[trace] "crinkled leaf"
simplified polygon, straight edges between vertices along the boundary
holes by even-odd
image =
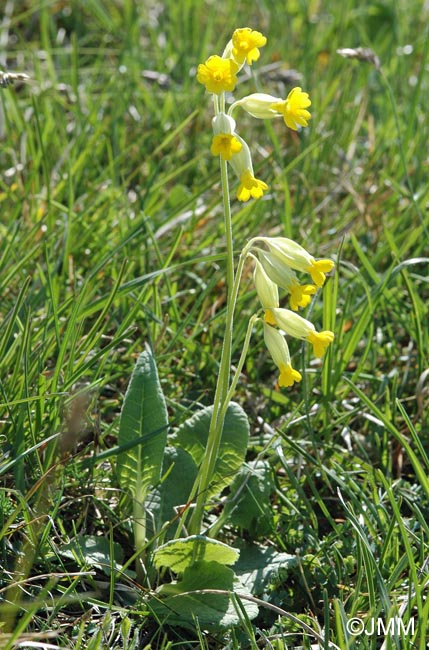
[[[206,561],[205,562],[215,561],[221,565],[230,565],[235,563],[239,556],[239,551],[220,541],[201,535],[194,535],[187,538],[172,540],[159,547],[154,553],[154,563],[157,568],[162,566],[168,567],[176,573],[182,573],[187,567],[192,565],[196,562]]]
[[[166,529],[163,535],[163,539],[170,539],[175,534],[176,528],[173,521],[177,513],[177,508],[185,506],[197,475],[198,469],[190,455],[181,448],[166,447],[164,457],[162,483],[148,495],[145,506],[150,515],[147,519],[148,538],[154,536],[166,522],[172,521],[172,525]]]
[[[98,567],[109,575],[113,565],[113,570],[120,570],[123,562],[123,551],[121,546],[117,543],[113,544],[114,557],[112,563],[111,552],[111,546],[109,540],[104,537],[85,535],[78,535],[69,543],[59,547],[58,551],[61,556],[74,560],[82,567]]]
[[[242,582],[251,593],[255,595],[261,595],[266,591],[270,583],[277,582],[285,579],[287,573],[297,567],[298,563],[297,556],[282,552],[278,552],[274,547],[240,542],[238,545],[240,552],[240,557],[234,567],[235,571],[240,578]]]
[[[164,452],[167,436],[168,416],[164,397],[158,376],[155,360],[151,351],[148,347],[139,357],[135,367],[124,399],[119,426],[118,444],[126,449],[118,454],[117,463],[119,478],[122,488],[129,490],[136,499],[142,501],[149,486],[156,484],[160,480]]]
[[[229,595],[201,593],[195,593],[200,590],[209,589],[218,589],[245,595],[250,595],[235,574],[233,570],[216,562],[210,562],[200,561],[185,569],[182,580],[171,584],[163,585],[158,592],[158,598],[153,598],[149,601],[148,605],[153,614],[164,623],[177,626],[195,629],[195,618],[202,629],[216,630],[228,628],[238,624],[240,619]],[[253,603],[243,599],[242,604],[249,618],[254,618],[258,612],[257,606]]]
[[[270,502],[270,497],[274,488],[270,464],[266,461],[256,460],[243,466],[230,487],[230,495],[225,505],[224,514],[233,525],[248,530],[252,538],[268,534],[273,527],[273,513]]]
[[[208,492],[208,497],[218,494],[225,487],[231,483],[244,461],[248,445],[249,431],[249,425],[247,415],[239,405],[232,402],[229,406],[226,414],[219,451],[212,480]],[[178,430],[176,438],[176,445],[181,447],[189,453],[198,467],[200,465],[206,451],[208,435],[213,406],[203,408],[186,421]]]

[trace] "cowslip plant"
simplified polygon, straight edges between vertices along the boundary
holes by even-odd
[[[301,379],[301,374],[292,368],[288,347],[283,333],[312,342],[316,356],[321,356],[334,337],[332,332],[318,332],[310,322],[294,313],[298,308],[307,306],[316,290],[323,285],[327,273],[333,269],[335,263],[330,260],[317,260],[296,242],[282,237],[273,238],[265,237],[254,238],[244,247],[236,269],[234,264],[231,207],[227,168],[229,163],[238,178],[236,198],[240,201],[261,198],[268,189],[268,185],[254,174],[250,147],[238,133],[236,121],[233,115],[240,107],[257,119],[271,119],[282,117],[287,127],[296,130],[307,125],[311,116],[308,110],[311,102],[308,94],[299,87],[293,88],[285,99],[262,93],[253,93],[234,102],[226,109],[226,94],[234,91],[238,74],[246,62],[249,66],[260,58],[260,49],[268,40],[259,32],[246,27],[235,30],[221,57],[214,55],[198,66],[197,79],[213,97],[214,112],[211,154],[219,156],[224,211],[227,293],[226,320],[223,346],[206,454],[200,469],[196,489],[197,499],[189,527],[194,534],[201,529],[204,506],[219,448],[225,414],[239,377],[250,340],[250,333],[257,317],[251,319],[241,358],[234,377],[230,381],[231,355],[234,314],[244,262],[249,255],[255,260],[255,286],[265,312],[264,336],[268,349],[280,371],[279,386],[290,386]],[[291,311],[279,309],[278,285],[291,294]],[[300,285],[295,271],[308,272],[314,284]]]
[[[136,551],[144,561],[149,557],[142,552],[150,548],[154,568],[167,567],[177,573],[178,580],[163,586],[150,606],[158,616],[168,612],[170,621],[192,621],[188,591],[209,588],[246,591],[228,565],[235,561],[235,552],[231,555],[225,547],[214,544],[214,538],[222,524],[214,524],[204,536],[203,531],[205,507],[209,500],[216,496],[238,476],[245,460],[249,433],[248,418],[242,408],[232,400],[246,357],[254,326],[262,322],[264,342],[279,372],[278,387],[289,387],[303,378],[301,372],[292,366],[287,336],[310,342],[315,356],[321,357],[334,338],[332,331],[318,331],[312,322],[297,313],[307,306],[334,266],[333,260],[316,258],[295,241],[282,237],[255,236],[245,244],[236,264],[234,252],[228,165],[237,177],[236,199],[241,202],[260,199],[268,189],[268,183],[255,177],[250,147],[238,132],[235,115],[241,110],[260,120],[282,118],[286,126],[295,131],[308,125],[311,101],[308,94],[298,87],[292,89],[285,99],[262,93],[254,93],[235,101],[227,108],[227,94],[234,91],[242,68],[257,61],[267,39],[259,32],[246,27],[235,30],[222,55],[213,55],[198,66],[196,78],[212,96],[214,109],[211,153],[219,158],[225,233],[225,269],[227,293],[224,337],[213,404],[195,413],[168,438],[168,416],[152,350],[145,350],[138,361],[125,398],[120,424],[118,465],[120,482],[132,495]],[[242,273],[247,259],[253,263],[255,288],[262,307],[250,318],[240,358],[231,376],[231,358],[235,312]],[[227,616],[219,618],[215,613],[226,606],[214,597],[204,618],[206,626],[211,619],[217,626],[231,625],[235,618],[229,607]],[[280,305],[280,289],[289,295],[290,309]],[[301,283],[299,274],[307,274],[312,282]],[[247,607],[247,616],[255,616],[255,610]],[[143,575],[144,562],[140,562],[139,578]],[[176,520],[175,528],[168,525]]]

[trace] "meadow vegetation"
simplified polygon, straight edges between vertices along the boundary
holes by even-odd
[[[429,329],[429,190],[428,179],[429,6],[421,0],[336,0],[240,1],[165,0],[7,1],[0,15],[0,69],[28,73],[32,81],[0,88],[0,648],[183,648],[344,648],[425,649],[429,626]],[[254,601],[231,597],[235,614],[220,626],[203,618],[202,600],[191,601],[192,615],[168,616],[156,601],[171,585],[175,570],[152,564],[147,547],[145,576],[138,572],[131,503],[121,476],[120,414],[131,375],[142,352],[152,350],[173,443],[197,410],[212,405],[221,352],[225,312],[225,246],[218,160],[210,154],[212,105],[196,75],[198,64],[222,50],[236,27],[259,29],[268,38],[257,66],[242,70],[234,96],[263,91],[283,98],[297,84],[312,96],[310,126],[295,133],[279,121],[261,122],[241,113],[240,131],[252,148],[254,168],[270,187],[262,198],[244,203],[231,200],[236,257],[249,239],[258,235],[291,237],[315,255],[336,260],[336,268],[308,312],[312,321],[336,334],[323,360],[315,360],[298,340],[290,343],[292,358],[304,379],[290,388],[278,388],[278,374],[256,326],[234,399],[247,414],[250,430],[245,463],[205,511],[205,524],[223,553],[238,548],[241,557],[231,566]],[[249,319],[259,307],[248,262],[241,281],[232,349],[232,366],[238,363]],[[372,635],[349,627],[352,619],[403,623]],[[174,476],[179,493],[190,493],[189,476]],[[370,48],[353,58],[336,53],[339,48]],[[165,539],[174,538],[182,511],[176,511]]]

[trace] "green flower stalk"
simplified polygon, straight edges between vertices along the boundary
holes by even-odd
[[[245,64],[250,65],[260,58],[260,50],[267,42],[266,36],[247,27],[235,30],[222,55],[213,55],[198,66],[196,78],[212,96],[214,105],[213,134],[210,150],[212,154],[219,157],[224,212],[227,294],[225,332],[206,451],[191,497],[196,497],[195,507],[188,526],[189,534],[201,532],[206,495],[215,468],[226,412],[246,357],[253,326],[261,318],[256,314],[251,318],[236,373],[231,379],[231,356],[234,316],[242,271],[247,257],[253,260],[255,286],[264,311],[264,339],[274,362],[280,370],[279,386],[288,387],[301,380],[301,374],[292,367],[286,335],[304,339],[312,343],[316,354],[322,353],[334,337],[330,332],[318,332],[310,322],[295,313],[300,308],[306,307],[334,265],[331,260],[316,261],[307,251],[291,240],[284,238],[256,237],[243,248],[236,270],[233,255],[233,240],[228,173],[229,164],[238,178],[236,197],[240,202],[261,198],[268,189],[268,184],[254,176],[250,147],[236,131],[236,122],[232,114],[239,107],[255,118],[264,119],[282,117],[287,127],[295,131],[307,125],[311,116],[308,109],[311,104],[308,94],[298,87],[291,90],[285,100],[263,93],[255,93],[236,101],[226,110],[226,93],[233,92],[237,83],[237,75]],[[290,293],[290,310],[280,308],[279,287]],[[314,284],[300,284],[295,271],[309,273]]]

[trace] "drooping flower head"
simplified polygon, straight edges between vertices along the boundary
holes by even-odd
[[[258,297],[265,312],[264,321],[272,325],[275,325],[275,321],[271,316],[271,309],[279,307],[279,299],[278,286],[268,276],[263,266],[256,257],[251,254],[250,256],[254,259],[255,265],[253,277]]]
[[[302,91],[301,87],[296,87],[291,90],[286,99],[286,100],[275,103],[273,103],[272,108],[282,114],[286,125],[291,129],[296,131],[300,127],[306,127],[311,116],[310,112],[306,109],[311,105],[311,103],[308,93]]]
[[[314,353],[316,357],[322,357],[327,347],[334,339],[334,333],[330,331],[317,332],[314,326],[311,322],[290,310],[281,308],[274,308],[266,311],[268,311],[269,322],[274,321],[277,326],[287,334],[295,338],[306,340],[312,344]]]
[[[260,237],[259,240],[265,244],[278,263],[295,270],[309,273],[315,285],[320,288],[324,284],[326,277],[326,273],[328,273],[336,266],[332,260],[326,259],[317,260],[311,255],[300,245],[296,242],[290,239],[283,237]]]
[[[260,53],[259,48],[265,45],[267,41],[266,37],[259,32],[246,27],[247,28],[240,28],[235,30],[232,36],[232,54],[234,58],[240,65],[245,62],[249,65],[260,58]]]
[[[316,286],[309,284],[301,285],[298,280],[296,273],[290,268],[280,261],[269,251],[257,249],[258,256],[269,278],[280,287],[287,291],[290,295],[290,303],[292,310],[296,311],[300,308],[306,307],[311,301],[311,296],[316,293]]]
[[[225,59],[217,55],[213,55],[206,60],[205,63],[199,65],[197,71],[197,80],[206,87],[206,90],[211,93],[218,94],[225,92],[232,92],[237,82],[236,74],[239,68],[238,64],[233,59]]]
[[[311,298],[316,292],[316,286],[309,284],[301,285],[297,282],[290,285],[289,289],[290,295],[290,306],[293,311],[298,311],[299,307],[304,308],[308,306],[311,302]]]
[[[220,155],[223,160],[230,161],[233,155],[237,154],[242,149],[242,145],[239,141],[234,135],[230,134],[219,134],[213,136],[212,143],[210,150],[214,156]]]
[[[267,184],[259,179],[255,178],[251,170],[247,169],[240,177],[240,184],[237,193],[237,199],[243,202],[248,201],[251,197],[256,199],[262,197],[264,193],[268,188]]]
[[[303,92],[298,86],[290,91],[289,95],[285,100],[265,93],[253,93],[233,103],[229,110],[229,115],[238,107],[242,108],[249,114],[258,119],[273,119],[282,115],[287,126],[294,130],[298,130],[298,128],[307,126],[311,115],[307,108],[312,104],[307,92]]]
[[[289,350],[285,337],[276,329],[264,321],[264,339],[267,347],[274,361],[280,372],[279,381],[279,387],[289,387],[302,380],[302,375],[292,367]]]
[[[233,156],[240,152],[243,146],[236,135],[235,130],[236,124],[234,119],[222,112],[220,112],[212,119],[212,125],[214,134],[211,147],[211,153],[215,156],[220,155],[223,160],[230,161]]]

